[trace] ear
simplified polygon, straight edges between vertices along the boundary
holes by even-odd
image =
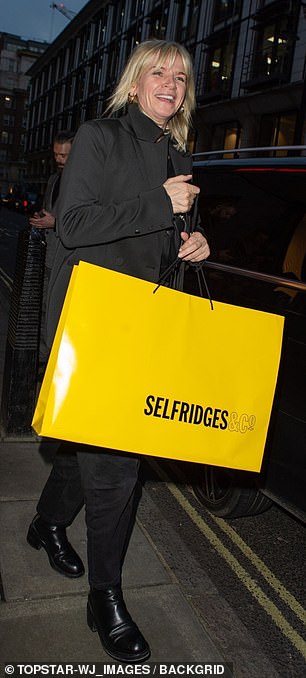
[[[136,95],[136,85],[134,85],[130,88],[129,92],[129,96],[132,98],[134,98]]]

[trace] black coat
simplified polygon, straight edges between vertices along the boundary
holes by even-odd
[[[173,228],[173,214],[171,202],[162,184],[167,180],[168,155],[170,155],[175,174],[191,174],[191,154],[178,152],[174,147],[168,136],[161,136],[161,129],[139,110],[136,104],[129,106],[128,114],[118,119],[101,119],[84,123],[79,129],[62,174],[60,194],[57,205],[57,234],[59,238],[49,289],[48,318],[48,337],[51,344],[73,265],[82,260],[154,282],[158,279],[166,230]]]
[[[61,171],[51,174],[48,180],[43,201],[43,207],[46,211],[55,216],[56,210],[57,197],[53,196],[55,191],[58,196],[58,187],[57,185],[61,178]],[[56,249],[57,241],[54,227],[48,229],[44,229],[44,233],[47,247],[46,248],[46,260],[45,264],[48,269],[51,269],[53,264]]]

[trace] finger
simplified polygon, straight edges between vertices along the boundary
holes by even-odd
[[[185,242],[189,239],[189,235],[186,231],[182,231],[180,234],[181,240],[183,240]]]
[[[166,182],[168,184],[174,184],[178,182],[189,182],[192,177],[192,175],[190,174],[188,175],[179,175],[172,177],[168,178]]]

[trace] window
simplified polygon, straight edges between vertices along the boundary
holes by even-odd
[[[228,123],[217,125],[213,128],[211,150],[223,149],[230,150],[234,149],[239,147],[241,130],[240,123],[234,122],[232,123]],[[232,157],[231,154],[226,154],[226,158]]]
[[[95,50],[102,46],[104,42],[105,36],[108,17],[109,6],[101,10],[101,15],[95,24],[93,42],[93,49]]]
[[[201,4],[200,0],[189,0],[188,2],[180,4],[179,8],[178,23],[177,28],[176,39],[182,41],[191,39],[196,37],[200,8]]]
[[[234,32],[224,34],[223,37],[222,43],[212,45],[209,51],[208,64],[204,89],[203,96],[209,95],[220,96],[227,96],[230,94],[237,37],[237,31],[232,31]]]
[[[70,105],[72,94],[72,86],[73,80],[71,76],[70,76],[64,84],[64,106],[66,107]]]
[[[124,0],[120,0],[114,5],[113,10],[113,18],[112,33],[116,33],[122,30],[123,26],[124,19],[125,13],[125,6],[126,4]]]
[[[15,123],[15,117],[11,115],[3,115],[3,124],[4,126],[8,126],[13,127]]]
[[[55,59],[54,58],[51,64],[50,79],[50,85],[52,86],[56,82],[57,76],[56,71],[57,73],[57,60]]]
[[[9,133],[6,131],[2,131],[1,134],[0,141],[1,139],[1,144],[8,144],[9,142]]]
[[[213,24],[219,23],[226,20],[231,17],[240,13],[241,7],[241,0],[216,0],[214,10],[213,20]]]
[[[258,18],[258,22],[254,28],[256,32],[255,49],[250,59],[250,64],[246,78],[246,85],[251,88],[256,82],[269,84],[271,80],[275,81],[279,83],[288,82],[290,78],[291,66],[294,46],[296,38],[296,23],[297,17],[284,12],[264,20]]]
[[[5,46],[8,51],[10,51],[17,52],[18,48],[19,47],[15,44],[7,42]]]
[[[272,24],[264,26],[260,32],[258,38],[258,45],[259,49],[254,61],[254,76],[272,76],[276,74],[282,75],[288,71],[289,60],[288,41],[288,36],[286,32],[287,17],[283,17],[277,24]]]
[[[5,108],[14,108],[14,101],[13,97],[9,96],[10,95],[5,95],[4,100],[4,104]]]
[[[132,0],[130,10],[130,20],[133,20],[136,16],[138,17],[140,13],[141,14],[143,13],[145,5],[145,0]]]
[[[108,65],[107,74],[107,86],[111,85],[117,77],[120,49],[120,42],[116,41],[109,45]]]
[[[90,35],[91,27],[89,24],[89,26],[81,35],[80,40],[79,57],[79,61],[83,62],[87,60],[89,56],[90,39]]]
[[[73,69],[75,61],[75,57],[76,45],[77,44],[75,40],[72,40],[69,45],[69,61],[68,68],[70,72]]]
[[[142,28],[142,23],[143,22],[139,21],[127,32],[126,39],[126,54],[129,55],[134,47],[141,42]]]
[[[75,89],[75,99],[78,101],[82,101],[84,98],[85,90],[86,72],[85,68],[80,70],[79,70],[76,76]]]
[[[259,146],[270,146],[293,145],[296,117],[296,111],[292,112],[288,112],[277,114],[262,115],[259,136]],[[280,155],[280,151],[275,154]]]
[[[168,18],[169,7],[169,3],[164,3],[157,9],[151,13],[149,27],[149,37],[154,37],[160,39],[164,39],[166,34]]]

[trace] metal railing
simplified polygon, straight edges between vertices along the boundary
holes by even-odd
[[[219,149],[202,152],[197,152],[193,154],[193,158],[203,157],[207,157],[213,155],[224,155],[233,154],[237,155],[243,153],[252,153],[269,152],[276,151],[280,152],[285,151],[295,151],[306,152],[306,145],[286,145],[284,146],[272,146],[254,147],[250,147],[227,149]]]

